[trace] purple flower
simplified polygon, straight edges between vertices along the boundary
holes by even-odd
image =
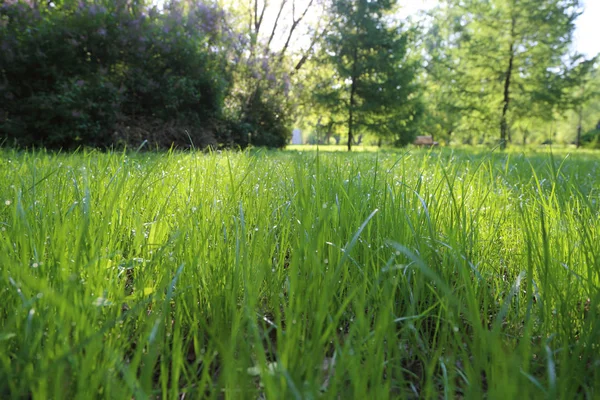
[[[284,82],[283,84],[285,96],[288,96],[290,91],[291,85],[291,83],[288,75],[285,75],[284,78]]]
[[[241,45],[244,46],[248,44],[248,38],[243,34],[239,34],[238,39]]]
[[[154,6],[149,10],[149,14],[150,18],[155,18],[159,16],[159,14],[158,10],[156,6]]]
[[[265,73],[269,71],[269,66],[267,57],[262,59],[261,67],[262,69]]]
[[[98,35],[101,35],[99,36],[105,37],[107,33],[106,29],[104,28],[99,28],[97,31]]]
[[[6,0],[6,4],[9,5],[21,4],[23,3],[27,5],[32,8],[33,8],[33,2],[30,0]]]
[[[80,79],[76,81],[75,84],[79,87],[83,87],[85,85],[85,81]]]

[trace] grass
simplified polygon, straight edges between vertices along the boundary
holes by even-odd
[[[305,152],[307,151],[311,152],[315,151],[326,152],[347,152],[347,145],[345,144],[333,145],[335,144],[327,145],[309,145],[305,144],[303,145],[291,145],[287,146],[286,150],[289,151]],[[352,145],[352,151],[357,152],[376,152],[381,150],[378,146],[366,145]]]
[[[439,149],[376,153],[258,152],[253,153],[65,154],[0,152],[0,166],[0,398],[202,398],[472,398],[599,398],[600,394],[600,167],[595,154],[508,153],[504,154]]]

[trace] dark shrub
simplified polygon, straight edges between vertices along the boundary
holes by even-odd
[[[600,149],[600,129],[595,129],[586,133],[581,136],[581,144],[585,147],[597,149]]]
[[[218,39],[222,12],[201,2],[191,3],[185,13],[182,4],[171,2],[162,13],[134,2],[105,0],[96,2],[67,0],[53,7],[37,9],[23,2],[5,2],[0,8],[0,45],[3,55],[0,59],[0,132],[8,144],[57,148],[71,148],[82,145],[101,147],[119,144],[137,145],[142,139],[163,147],[173,145],[189,146],[190,140],[199,144],[216,143],[216,132],[209,132],[209,128],[222,118],[222,107],[229,85],[225,58],[213,43]],[[148,127],[163,127],[155,132],[148,131]],[[127,126],[135,130],[135,134],[123,130]]]

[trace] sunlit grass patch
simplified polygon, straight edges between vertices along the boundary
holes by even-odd
[[[332,145],[309,145],[306,144],[302,145],[290,145],[286,147],[286,151],[295,151],[299,152],[306,151],[316,151],[318,150],[324,152],[343,152],[347,151],[347,145],[342,144],[338,145],[330,144]],[[367,145],[361,145],[359,146],[353,146],[352,149],[355,152],[374,152],[379,150],[379,147],[375,146]]]
[[[0,156],[0,264],[1,268],[0,391],[4,397],[65,398],[79,397],[124,398],[166,397],[315,398],[473,397],[480,398],[597,397],[599,388],[600,184],[599,163],[590,155],[474,152],[440,149],[376,153],[262,152],[106,154],[100,153],[59,154],[3,152]]]

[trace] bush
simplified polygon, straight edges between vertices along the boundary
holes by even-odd
[[[173,2],[162,12],[122,0],[92,2],[68,0],[53,7],[37,9],[22,2],[4,3],[0,8],[0,45],[3,55],[0,59],[1,82],[0,95],[0,131],[10,144],[56,148],[71,148],[83,145],[103,147],[119,144],[138,145],[143,131],[148,133],[144,139],[163,147],[173,145],[189,145],[190,140],[203,144],[219,142],[218,130],[209,133],[207,128],[219,125],[225,97],[229,87],[225,57],[213,48],[220,34],[221,11],[201,3],[192,3],[184,13],[183,5]],[[137,134],[124,131],[125,126],[133,127]],[[163,127],[158,131],[148,132],[149,127]]]
[[[255,146],[282,148],[288,144],[292,136],[291,121],[288,120],[289,116],[289,111],[285,109],[284,103],[277,103],[278,97],[272,96],[264,95],[260,87],[255,94],[250,100],[245,112],[243,119],[243,125],[248,129],[250,143]]]
[[[581,136],[581,145],[588,148],[599,149],[600,149],[600,129],[595,129],[586,133]]]
[[[244,147],[248,145],[276,148],[284,148],[292,138],[292,128],[294,109],[290,94],[290,78],[283,65],[285,61],[277,54],[270,53],[264,48],[254,54],[238,62],[232,70],[234,88],[226,100],[227,105],[228,135],[240,146]]]

